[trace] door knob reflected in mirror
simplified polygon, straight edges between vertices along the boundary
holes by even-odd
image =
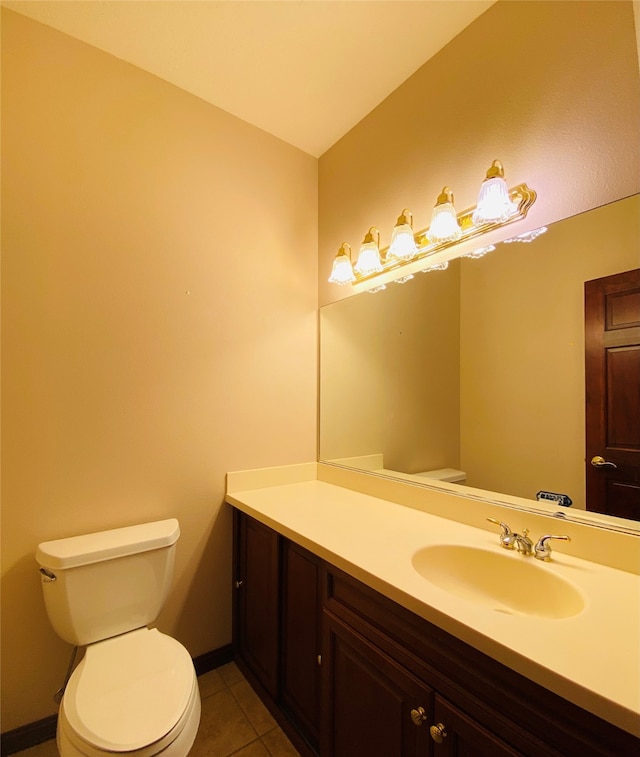
[[[600,456],[594,456],[591,460],[591,465],[597,468],[609,467],[617,470],[617,466],[615,463],[604,460],[604,458]]]

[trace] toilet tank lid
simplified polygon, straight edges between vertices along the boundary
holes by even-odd
[[[180,534],[179,524],[176,518],[164,520],[44,542],[38,545],[36,552],[36,560],[43,567],[54,569],[67,569],[170,546],[176,542]]]
[[[460,470],[451,468],[442,468],[416,473],[415,475],[426,478],[434,479],[447,482],[456,482],[466,480],[466,473]]]

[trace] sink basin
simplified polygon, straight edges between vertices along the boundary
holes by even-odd
[[[436,586],[464,599],[485,605],[495,611],[508,614],[521,614],[550,619],[560,619],[575,616],[584,609],[584,600],[579,590],[570,583],[550,570],[548,565],[541,564],[533,558],[502,550],[497,546],[495,551],[460,545],[445,544],[426,547],[416,552],[412,559],[413,568],[425,579]]]

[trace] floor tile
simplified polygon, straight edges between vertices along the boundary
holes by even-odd
[[[278,725],[263,703],[246,680],[242,680],[231,687],[231,692],[238,702],[250,722],[259,735],[261,735],[275,728]]]
[[[192,757],[227,757],[256,739],[258,735],[246,717],[236,700],[227,689],[205,698],[202,703],[202,712],[198,734],[191,752]]]
[[[254,742],[234,753],[231,757],[271,757],[267,749],[260,739]]]
[[[262,740],[268,750],[271,757],[299,757],[298,751],[296,750],[280,728],[277,728],[262,736]]]
[[[234,662],[230,662],[216,669],[226,685],[226,686],[230,687],[244,679],[244,677]]]
[[[224,689],[226,685],[217,668],[211,671],[198,677],[198,682],[201,699],[203,699]]]

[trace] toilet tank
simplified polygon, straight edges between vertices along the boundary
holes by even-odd
[[[40,566],[41,582],[47,614],[54,629],[61,638],[74,645],[85,645],[146,626],[157,618],[167,596],[172,580],[176,543],[180,533],[178,521],[174,518],[160,521],[40,543],[36,552],[36,560]]]

